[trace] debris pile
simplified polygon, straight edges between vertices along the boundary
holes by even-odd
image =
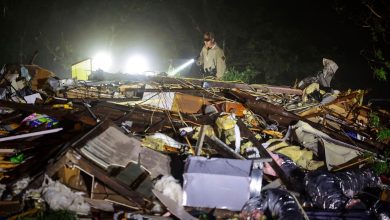
[[[0,73],[0,216],[6,218],[48,218],[57,214],[94,219],[259,219],[270,219],[385,219],[390,217],[390,148],[390,112],[386,109],[372,108],[363,104],[364,91],[335,91],[329,85],[338,67],[333,61],[324,59],[324,69],[315,77],[305,79],[295,88],[197,79],[148,76],[118,81],[91,82],[57,78],[53,73],[40,67],[31,65],[5,65]]]

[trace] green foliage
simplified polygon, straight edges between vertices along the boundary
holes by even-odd
[[[382,51],[379,49],[377,50],[375,50],[375,57],[379,60],[383,61],[384,59]]]
[[[379,175],[382,174],[386,174],[390,173],[390,167],[386,161],[382,162],[383,161],[378,161],[373,164],[372,168],[375,173]]]
[[[387,74],[388,74],[384,69],[383,67],[379,68],[374,68],[374,75],[378,80],[385,81],[387,80]]]
[[[384,153],[385,159],[384,161],[374,161],[372,167],[373,171],[377,174],[379,175],[382,174],[390,174],[390,165],[388,161],[388,160],[390,157],[390,150],[386,150]]]
[[[381,128],[378,134],[378,140],[383,141],[389,139],[390,139],[390,129],[386,128],[382,128],[382,130]]]
[[[390,129],[384,126],[380,123],[380,119],[378,115],[375,113],[370,113],[369,118],[370,116],[370,126],[374,128],[379,129],[379,131],[377,135],[377,139],[381,141],[384,141],[390,139]]]
[[[24,161],[25,157],[23,153],[19,154],[18,154],[10,158],[10,162],[20,164],[18,163],[22,163]]]
[[[386,81],[387,79],[388,71],[390,68],[390,62],[388,61],[386,61],[386,59],[381,49],[378,49],[374,50],[374,57],[378,64],[372,66],[372,69],[374,73],[374,77],[381,81]],[[377,65],[380,64],[379,66]]]
[[[375,78],[381,81],[386,81],[390,67],[390,55],[387,48],[389,47],[390,43],[388,40],[389,36],[388,28],[390,27],[390,8],[388,5],[387,1],[378,1],[362,0],[350,1],[336,0],[336,9],[340,14],[344,14],[349,19],[356,23],[358,26],[365,27],[371,37],[369,45],[361,49],[361,54],[368,62]]]
[[[380,119],[378,115],[375,113],[370,113],[370,124],[371,126],[376,128],[379,127],[380,123]]]
[[[256,75],[255,71],[249,67],[246,67],[246,69],[242,71],[240,71],[234,68],[234,67],[232,68],[228,68],[230,69],[226,70],[224,76],[223,75],[223,80],[228,81],[239,81],[247,83],[253,83],[254,78],[255,80]]]

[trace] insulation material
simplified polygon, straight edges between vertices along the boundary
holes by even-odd
[[[315,170],[324,165],[324,161],[317,161],[313,160],[313,152],[307,149],[302,149],[298,146],[289,146],[286,142],[282,141],[282,142],[275,144],[273,144],[266,149],[272,152],[282,154],[290,158],[299,166],[307,170]]]
[[[230,143],[234,142],[235,144],[235,151],[237,154],[240,150],[241,142],[240,130],[236,123],[236,119],[235,114],[227,114],[229,115],[224,115],[217,118],[216,122],[215,122],[218,128],[219,135],[220,137],[224,134],[226,141],[225,139],[226,144],[230,145]]]
[[[178,205],[181,205],[183,201],[183,191],[181,186],[175,178],[171,176],[163,176],[162,178],[158,180],[154,186],[154,189],[157,190],[174,201],[177,202]]]
[[[354,149],[349,148],[345,146],[340,145],[340,141],[333,141],[333,139],[326,134],[311,127],[307,122],[299,121],[294,127],[295,134],[297,138],[301,145],[310,150],[314,152],[314,154],[318,156],[319,150],[319,141],[323,142],[325,153],[327,167],[329,170],[333,167],[344,163],[358,156],[360,152]]]
[[[21,179],[15,183],[13,185],[12,189],[14,194],[17,195],[21,193],[23,189],[24,190],[27,187],[30,182],[31,179],[28,177]]]
[[[332,143],[328,141],[324,140],[324,144],[326,161],[327,166],[329,170],[335,166],[345,163],[360,155],[360,151],[355,150],[335,144]]]
[[[209,125],[204,125],[204,131],[206,136],[210,137],[215,136],[215,133],[213,127]],[[195,127],[194,132],[194,134],[192,136],[193,139],[198,140],[200,133],[201,127]]]
[[[51,180],[48,176],[45,176],[44,182],[40,190],[43,198],[49,205],[51,209],[56,210],[67,210],[82,214],[88,214],[90,210],[89,204],[85,202],[84,198],[80,195],[73,192],[67,187],[59,182]]]

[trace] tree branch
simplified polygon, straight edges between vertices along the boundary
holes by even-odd
[[[377,17],[381,19],[383,18],[379,15],[379,14],[374,11],[374,10],[370,5],[366,4],[366,7],[369,8],[372,13]]]

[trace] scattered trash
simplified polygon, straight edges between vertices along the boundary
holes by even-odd
[[[88,214],[90,210],[90,206],[85,202],[82,196],[73,192],[67,187],[57,181],[53,181],[53,180],[46,176],[45,175],[45,179],[41,188],[41,193],[43,198],[49,205],[51,209],[56,210],[67,210],[81,214]]]
[[[63,214],[73,220],[77,217],[119,219],[162,219],[168,217],[183,219],[232,219],[236,218],[255,219],[308,219],[341,217],[388,218],[390,174],[389,149],[390,112],[384,108],[364,105],[363,98],[367,92],[362,90],[339,91],[331,88],[331,81],[338,68],[336,62],[324,58],[322,72],[302,80],[296,88],[267,85],[257,85],[201,79],[175,78],[164,76],[122,76],[121,80],[93,81],[70,79],[59,79],[51,72],[35,65],[4,65],[0,73],[0,209],[0,217],[15,219],[19,218]]]
[[[29,177],[27,177],[19,180],[14,184],[13,185],[12,190],[14,195],[17,195],[21,193],[28,185],[31,180]]]

